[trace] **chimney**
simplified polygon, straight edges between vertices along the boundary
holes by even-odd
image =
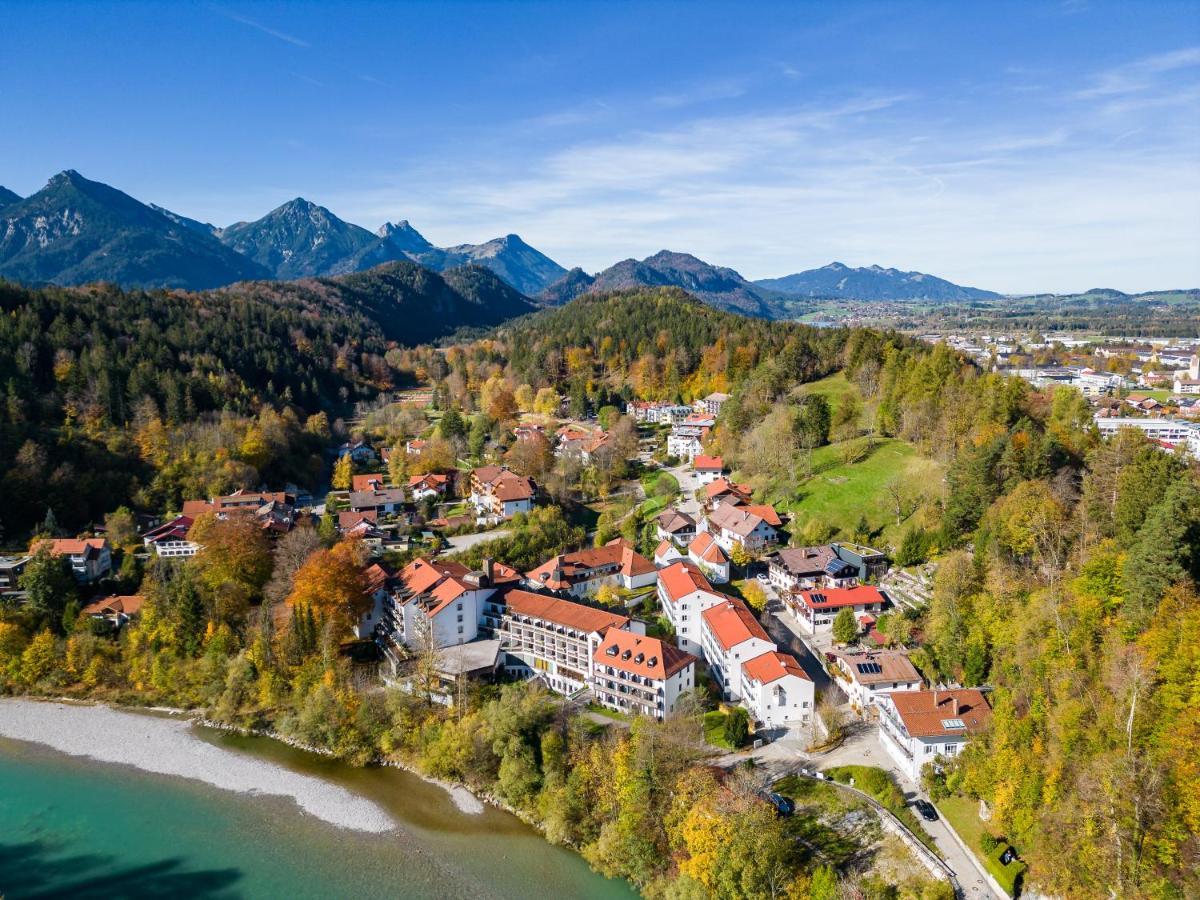
[[[487,585],[489,586],[493,583],[494,573],[494,565],[493,560],[489,557],[484,557],[483,561],[483,572],[487,580]]]
[[[957,694],[952,695],[953,709],[953,714],[956,719],[959,714],[959,703]]]

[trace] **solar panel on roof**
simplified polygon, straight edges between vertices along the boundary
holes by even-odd
[[[839,559],[834,559],[825,564],[825,572],[830,575],[836,577],[848,571],[853,571],[855,567]]]
[[[825,595],[821,593],[813,593],[809,596],[811,596],[812,602],[816,604],[821,604],[826,603],[827,599]]]
[[[862,674],[881,674],[882,670],[881,664],[876,662],[857,663],[857,670]]]

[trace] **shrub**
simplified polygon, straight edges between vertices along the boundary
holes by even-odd
[[[732,747],[737,748],[744,745],[749,735],[749,718],[745,709],[741,707],[736,707],[727,715],[724,725],[724,736],[726,740]]]

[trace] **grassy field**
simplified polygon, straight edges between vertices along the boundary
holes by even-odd
[[[1003,843],[991,855],[984,853],[980,840],[988,827],[978,817],[978,801],[962,796],[954,796],[938,802],[936,806],[939,812],[1003,888],[1011,895],[1015,894],[1017,884],[1026,867],[1024,863],[1014,861],[1005,866],[1000,863],[999,856],[1007,844]]]
[[[864,515],[872,528],[880,533],[872,539],[879,545],[898,545],[906,525],[897,526],[887,487],[890,482],[897,481],[908,489],[933,493],[942,481],[942,467],[937,463],[919,456],[911,445],[897,439],[881,439],[865,459],[849,464],[842,462],[840,445],[836,444],[820,448],[813,453],[813,476],[788,497],[768,497],[793,516],[799,529],[811,519],[818,519],[839,528],[852,529]]]
[[[857,387],[847,380],[843,372],[839,372],[820,380],[801,385],[794,391],[794,396],[798,397],[802,396],[819,395],[824,396],[830,407],[831,413],[835,412],[839,405],[848,395],[861,399]]]
[[[724,730],[727,714],[719,710],[713,710],[706,713],[703,718],[703,729],[706,742],[712,745],[728,750],[736,749],[725,739]]]

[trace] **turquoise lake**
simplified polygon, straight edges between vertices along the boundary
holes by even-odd
[[[65,755],[32,744],[0,739],[0,895],[9,900],[28,897],[339,898],[634,898],[629,885],[597,876],[575,853],[547,844],[530,828],[508,813],[489,807],[479,816],[460,812],[443,789],[395,768],[358,770],[266,740],[205,732],[205,740],[329,780],[372,799],[391,813],[399,828],[382,836],[342,830],[302,813],[290,799],[229,793],[204,784]]]

